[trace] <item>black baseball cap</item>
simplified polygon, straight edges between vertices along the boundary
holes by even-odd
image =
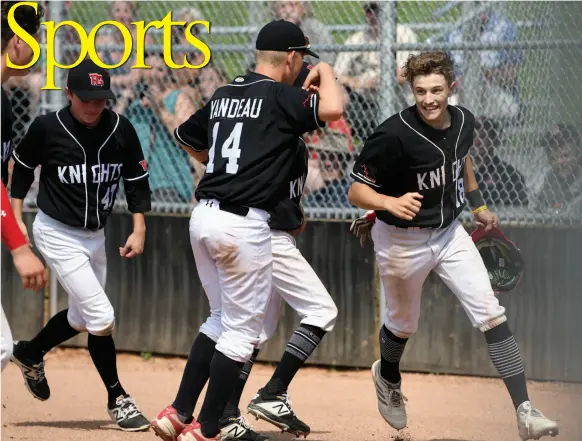
[[[311,45],[308,38],[304,34],[300,27],[293,23],[282,19],[273,21],[265,25],[260,31],[257,37],[256,46],[256,50],[275,51],[285,52],[294,50],[304,52],[308,55],[319,58],[317,54],[310,50]]]
[[[68,71],[67,86],[69,90],[79,97],[83,101],[106,99],[113,99],[116,97],[110,89],[111,83],[110,75],[106,69],[100,67],[88,57],[77,66]]]

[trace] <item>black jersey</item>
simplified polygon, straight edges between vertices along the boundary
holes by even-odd
[[[197,151],[208,149],[209,160],[205,172],[196,189],[196,200],[215,199],[229,204],[270,210],[281,200],[288,196],[288,180],[298,144],[298,137],[323,125],[318,118],[318,108],[319,96],[299,88],[277,82],[266,76],[252,72],[244,76],[237,77],[229,84],[218,89],[208,103],[175,130],[175,137],[180,143]]]
[[[15,164],[12,182],[12,196],[21,199],[25,197],[34,179],[34,169],[40,164],[41,170],[37,206],[47,215],[67,225],[94,230],[104,227],[113,207],[122,177],[129,211],[137,214],[151,210],[151,204],[147,167],[136,131],[127,118],[107,109],[96,126],[89,128],[77,121],[67,106],[61,110],[37,117],[13,153]]]
[[[288,181],[288,193],[286,198],[278,202],[274,208],[270,211],[270,216],[269,225],[271,229],[278,230],[291,231],[300,228],[303,223],[304,217],[300,204],[308,171],[308,150],[303,139],[299,137],[299,146],[296,151]]]
[[[14,117],[11,103],[3,87],[1,93],[1,138],[2,143],[1,158],[1,175],[2,181],[7,188],[8,184],[9,173],[8,168],[9,161],[12,153],[14,134],[13,126],[14,122]]]
[[[472,145],[475,120],[473,114],[463,107],[449,105],[448,110],[451,116],[451,126],[443,131],[431,127],[422,120],[414,106],[397,113],[383,122],[367,140],[354,166],[351,176],[357,181],[373,188],[379,193],[397,198],[409,192],[418,192],[423,195],[422,207],[413,220],[409,221],[398,218],[386,211],[377,211],[377,217],[388,224],[400,227],[423,227],[442,228],[447,226],[456,219],[465,206],[464,187],[463,178],[466,158]]]

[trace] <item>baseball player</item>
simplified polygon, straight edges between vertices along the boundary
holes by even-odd
[[[474,326],[485,334],[490,358],[506,385],[516,410],[519,434],[523,440],[558,434],[558,425],[532,406],[529,399],[523,365],[517,344],[507,323],[504,309],[495,297],[485,266],[475,245],[457,218],[467,202],[471,208],[478,227],[489,229],[498,225],[498,218],[487,208],[480,194],[468,153],[473,141],[475,117],[465,108],[447,104],[454,84],[453,64],[449,56],[441,51],[410,56],[405,66],[406,76],[416,99],[416,104],[392,116],[382,123],[368,139],[353,169],[352,176],[355,180],[349,192],[349,200],[356,206],[376,212],[377,218],[371,233],[385,295],[387,313],[380,334],[381,359],[373,363],[372,370],[381,415],[395,429],[403,429],[407,422],[399,365],[406,343],[417,329],[422,286],[430,271],[434,270],[458,298]]]
[[[14,136],[12,107],[8,97],[2,87],[1,116],[2,120],[1,133],[2,138],[1,163],[2,192],[1,197],[1,229],[2,241],[9,248],[17,271],[21,277],[24,288],[38,290],[46,284],[46,273],[42,263],[31,250],[26,238],[20,230],[13,213],[6,188],[9,179],[8,164],[12,149]],[[7,66],[7,57],[14,64],[22,66],[28,64],[32,58],[33,52],[31,47],[15,35],[8,24],[8,12],[18,2],[1,2],[1,56],[1,78],[2,84],[12,76],[22,76],[28,74],[28,69],[14,69]],[[29,6],[20,6],[14,10],[14,17],[17,24],[31,35],[36,35],[40,27],[40,22],[45,10],[39,6],[36,12]],[[11,358],[13,349],[12,334],[6,317],[2,307],[1,318],[1,368],[3,371]]]
[[[301,134],[315,130],[324,121],[339,120],[343,111],[340,91],[329,65],[320,62],[310,73],[306,81],[306,87],[318,83],[318,92],[291,87],[302,67],[305,54],[316,56],[310,49],[310,44],[299,27],[292,23],[281,20],[264,25],[256,40],[256,71],[235,78],[231,83],[218,89],[208,104],[176,129],[175,136],[190,155],[207,166],[196,192],[197,204],[193,211],[190,226],[191,241],[199,276],[210,303],[211,315],[201,328],[190,353],[177,396],[172,405],[165,408],[152,423],[155,432],[165,440],[200,441],[219,438],[221,431],[220,421],[244,364],[249,361],[259,343],[268,303],[271,296],[273,258],[269,225],[270,211],[289,194],[289,181]],[[197,420],[192,419],[195,404],[208,378],[208,389]]]
[[[273,424],[282,430],[301,436],[307,436],[310,432],[309,426],[300,420],[293,411],[287,390],[296,373],[320,343],[324,335],[333,329],[337,316],[337,306],[312,268],[296,247],[295,238],[305,229],[306,221],[300,203],[307,174],[308,151],[302,138],[299,138],[299,146],[293,165],[289,182],[289,197],[278,204],[270,213],[271,243],[273,258],[272,278],[273,282],[273,292],[267,307],[264,326],[260,341],[251,358],[243,367],[234,391],[229,400],[221,421],[222,432],[227,438],[254,441],[263,441],[267,439],[264,435],[256,434],[240,413],[239,404],[244,387],[259,352],[276,330],[281,304],[281,300],[285,300],[302,318],[300,326],[296,329],[287,345],[283,356],[270,380],[256,395],[248,406],[248,411],[257,417]],[[304,66],[294,85],[298,87],[302,86],[312,66],[304,62]]]
[[[55,315],[31,341],[19,341],[14,348],[13,361],[21,368],[27,389],[36,398],[44,401],[50,397],[50,389],[45,376],[43,356],[50,350],[81,332],[88,332],[88,351],[106,387],[108,396],[107,411],[120,429],[126,431],[148,430],[150,424],[137,407],[134,400],[123,388],[117,374],[115,345],[112,336],[115,320],[113,308],[104,290],[106,279],[106,257],[104,227],[112,210],[121,178],[123,182],[129,211],[133,214],[134,231],[119,250],[121,257],[131,258],[142,253],[145,239],[144,213],[151,209],[150,193],[147,168],[136,132],[127,119],[105,108],[106,100],[112,98],[109,73],[87,58],[68,72],[66,92],[69,103],[67,107],[36,118],[13,153],[15,161],[11,193],[15,215],[24,232],[26,228],[22,221],[22,203],[34,179],[34,169],[41,165],[40,184],[37,202],[39,210],[33,225],[35,244],[69,296],[69,307]]]

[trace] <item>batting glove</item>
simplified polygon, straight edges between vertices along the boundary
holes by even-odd
[[[360,217],[353,221],[350,227],[350,232],[359,238],[362,249],[365,247],[367,242],[370,242],[373,246],[373,241],[371,235],[371,230],[375,222],[376,218],[375,211],[368,211],[364,216]]]

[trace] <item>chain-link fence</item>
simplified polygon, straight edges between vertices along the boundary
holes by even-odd
[[[162,30],[149,29],[146,40],[146,63],[154,68],[147,70],[130,69],[135,59],[135,49],[127,63],[111,71],[116,98],[111,107],[128,117],[136,127],[150,170],[155,212],[188,213],[192,207],[196,185],[205,168],[191,160],[173,141],[172,129],[207,102],[216,88],[253,67],[254,40],[261,26],[273,17],[296,21],[302,28],[323,60],[331,64],[344,88],[345,113],[342,119],[304,137],[310,150],[309,173],[304,192],[304,207],[309,217],[351,219],[361,212],[347,200],[352,165],[367,136],[388,116],[415,103],[410,87],[402,80],[400,68],[409,54],[429,50],[447,50],[454,56],[458,83],[450,102],[468,107],[477,117],[476,135],[472,155],[479,184],[486,200],[504,222],[547,224],[580,222],[582,211],[582,143],[577,129],[582,111],[582,73],[578,60],[582,59],[582,4],[577,2],[436,2],[344,2],[338,1],[286,2],[92,2],[78,1],[70,2],[46,2],[48,19],[58,22],[69,18],[89,29],[103,20],[116,20],[134,29],[130,22],[160,20],[171,10],[174,21],[210,20],[211,34],[201,27],[198,35],[212,50],[212,62],[203,69],[170,70],[163,62]],[[16,131],[21,135],[35,115],[67,105],[62,92],[39,92],[44,79],[44,63],[38,63],[38,70],[26,78],[5,85],[12,98],[17,119]],[[97,33],[98,52],[102,60],[113,65],[123,57],[122,35],[109,25]],[[72,29],[65,27],[57,32],[60,62],[73,62],[79,53],[79,41]],[[195,65],[203,56],[184,39],[183,28],[175,27],[172,36],[174,61],[185,55]],[[65,71],[58,71],[57,85],[63,86]],[[125,206],[122,193],[117,206]]]

